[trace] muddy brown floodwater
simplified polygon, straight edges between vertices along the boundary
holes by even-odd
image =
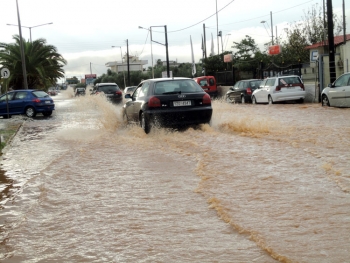
[[[219,100],[213,102],[214,113],[212,125],[184,131],[154,130],[147,136],[138,126],[124,126],[121,120],[121,106],[107,103],[103,97],[87,96],[74,99],[68,92],[55,96],[56,110],[51,118],[37,117],[33,120],[26,120],[1,160],[3,174],[0,183],[1,196],[0,205],[0,259],[4,262],[315,262],[350,262],[350,109],[323,108],[318,104],[276,104],[272,105],[230,104]]]

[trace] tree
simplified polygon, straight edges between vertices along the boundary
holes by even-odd
[[[66,60],[58,53],[56,47],[46,44],[46,39],[38,39],[32,42],[23,40],[24,52],[27,76],[28,88],[31,88],[47,90],[47,88],[55,84],[59,78],[64,78],[64,73],[63,66],[67,64]],[[0,64],[9,69],[11,74],[8,80],[9,82],[9,86],[15,89],[23,89],[23,77],[22,64],[20,48],[20,38],[18,35],[13,37],[15,44],[0,43]]]

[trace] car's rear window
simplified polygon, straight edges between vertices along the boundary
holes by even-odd
[[[158,95],[166,93],[173,93],[171,92],[180,93],[178,92],[185,93],[190,93],[203,92],[203,90],[199,84],[198,84],[193,80],[188,79],[190,80],[173,80],[158,82],[155,84],[154,95]]]
[[[49,97],[49,96],[46,92],[42,91],[33,91],[32,93],[35,97],[40,98],[42,98]]]
[[[119,89],[120,88],[116,85],[103,85],[105,86],[101,86],[97,89],[100,91],[107,92],[114,91],[118,91]]]
[[[279,78],[279,85],[295,84],[300,84],[301,82],[300,78],[295,76],[296,77],[283,77]]]
[[[257,80],[255,81],[250,81],[250,87],[255,88],[259,88],[259,84],[260,85],[262,81],[261,80]]]

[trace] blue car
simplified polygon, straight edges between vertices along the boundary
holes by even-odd
[[[24,89],[26,90],[14,90],[0,96],[0,116],[3,116],[3,118],[7,118],[8,116],[25,114],[26,116],[31,118],[35,117],[37,113],[41,113],[45,116],[50,116],[55,108],[54,100],[45,92],[40,90]]]

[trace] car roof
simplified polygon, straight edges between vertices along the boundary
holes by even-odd
[[[115,83],[97,83],[96,86],[110,85],[118,85]]]
[[[158,82],[166,81],[181,80],[192,80],[194,79],[183,77],[175,77],[171,78],[160,78],[148,79],[141,82],[143,82],[147,81]]]

